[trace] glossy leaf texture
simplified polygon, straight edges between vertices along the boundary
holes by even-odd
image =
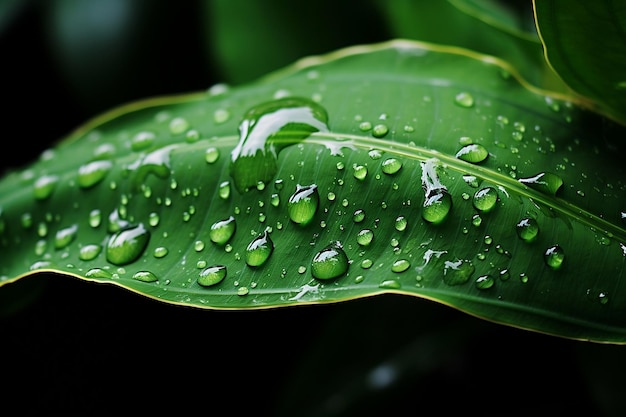
[[[621,123],[626,125],[626,61],[624,57],[626,50],[626,9],[621,1],[603,0],[588,2],[573,2],[561,0],[547,0],[534,2],[537,28],[544,46],[546,59],[563,81],[579,94],[589,100],[591,105]]]
[[[626,342],[626,305],[624,205],[623,128],[563,97],[530,87],[507,63],[466,50],[398,39],[379,44],[350,47],[324,56],[309,57],[246,86],[215,85],[206,92],[144,101],[121,107],[87,123],[27,168],[6,175],[0,183],[1,285],[5,285],[38,272],[53,272],[116,285],[163,302],[212,309],[248,309],[336,302],[385,293],[404,294],[433,300],[490,321],[569,338],[616,343]]]

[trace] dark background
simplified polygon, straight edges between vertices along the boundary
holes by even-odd
[[[2,288],[0,330],[0,415],[117,415],[130,411],[223,414],[326,416],[421,415],[436,408],[437,413],[479,413],[484,416],[561,415],[566,414],[615,415],[623,402],[615,393],[624,393],[623,362],[619,348],[584,344],[488,323],[431,302],[408,297],[383,296],[337,304],[253,311],[204,311],[162,304],[114,286],[94,284],[62,276],[36,276]],[[115,106],[151,96],[203,90],[218,82],[241,83],[221,72],[201,23],[199,2],[138,1],[130,25],[137,28],[114,46],[85,43],[81,60],[58,48],[62,38],[55,30],[61,12],[76,1],[6,1],[0,24],[0,61],[3,108],[0,133],[3,138],[0,166],[6,169],[23,166],[88,119]],[[309,47],[305,54],[322,53],[360,40],[386,40],[387,32],[366,24],[377,19],[372,10],[360,10],[365,14],[343,28],[354,35]],[[371,385],[372,371],[387,363],[405,364],[386,386]],[[346,19],[352,13],[347,5],[342,13],[328,18],[327,29]],[[276,69],[289,62],[274,61]]]

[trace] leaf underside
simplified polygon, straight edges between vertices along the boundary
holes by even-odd
[[[91,281],[114,284],[158,301],[210,309],[247,309],[342,301],[385,293],[398,293],[430,299],[494,322],[570,338],[616,343],[626,342],[625,233],[623,222],[624,170],[618,159],[623,144],[624,129],[556,95],[531,88],[502,62],[460,49],[400,40],[351,48],[320,57],[311,57],[249,85],[239,87],[215,86],[206,92],[149,100],[124,106],[87,123],[27,168],[7,174],[0,183],[0,286],[40,272],[54,272]],[[286,97],[307,100],[327,112],[326,126],[303,133],[301,120],[292,120],[298,134],[277,137],[273,147],[258,149],[262,158],[249,157],[240,170],[231,168],[242,122],[256,106],[280,102]],[[320,200],[308,224],[297,224],[290,218],[289,199],[301,187],[312,186]],[[450,197],[451,209],[438,223],[425,220],[423,206],[442,194]],[[233,236],[216,244],[211,240],[213,225],[231,218],[236,226]],[[240,192],[237,179],[255,177],[264,180]],[[340,273],[314,274],[321,257],[334,254],[346,256],[322,260],[323,267]],[[529,224],[537,226],[537,237],[522,239],[518,233]],[[261,247],[260,256],[247,258],[254,241]]]

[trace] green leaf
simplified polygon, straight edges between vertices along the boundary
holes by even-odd
[[[555,94],[537,90],[519,78],[514,68],[494,58],[461,49],[401,40],[360,46],[302,60],[257,82],[231,89],[219,84],[201,93],[143,101],[116,109],[86,124],[26,169],[7,174],[0,183],[0,286],[39,272],[53,271],[91,281],[110,283],[163,302],[212,309],[248,309],[335,302],[385,293],[405,294],[433,300],[490,321],[571,338],[619,343],[626,341],[625,289],[624,170],[620,160],[623,128]]]
[[[534,27],[528,28],[527,21],[532,22],[532,9],[519,11],[512,8],[512,4],[489,0],[451,0],[432,2],[410,0],[380,1],[375,2],[385,17],[394,37],[411,39],[453,46],[457,46],[504,59],[516,67],[526,80],[541,88],[547,88],[565,93],[570,91],[554,73],[545,61],[540,40]]]
[[[589,105],[621,123],[626,125],[626,61],[624,57],[626,50],[626,10],[621,2],[609,0],[574,2],[563,0],[534,1],[537,28],[543,43],[547,60],[564,82],[579,94],[591,101]]]

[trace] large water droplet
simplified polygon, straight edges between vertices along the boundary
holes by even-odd
[[[474,104],[474,99],[472,95],[470,93],[466,92],[459,92],[455,97],[455,103],[460,106],[463,107],[468,108],[473,106]]]
[[[482,212],[489,212],[495,207],[498,200],[498,194],[496,189],[492,187],[486,187],[481,189],[474,194],[473,201],[473,206],[478,210]]]
[[[233,149],[230,167],[230,173],[238,191],[244,192],[251,187],[256,187],[259,181],[266,183],[274,177],[278,169],[277,164],[278,153],[285,147],[301,141],[314,132],[323,131],[328,131],[328,116],[326,110],[316,102],[305,98],[295,97],[287,97],[259,104],[248,111],[239,126],[240,139],[238,145]]]
[[[107,160],[97,160],[81,166],[78,170],[77,182],[80,187],[86,189],[94,186],[103,180],[112,167],[112,162]]]
[[[392,175],[398,172],[402,167],[402,163],[400,160],[393,158],[389,158],[382,162],[381,169],[385,174]]]
[[[410,263],[408,260],[404,259],[400,259],[400,260],[395,261],[392,266],[391,269],[393,272],[400,273],[405,271],[410,268]]]
[[[539,232],[539,226],[536,220],[532,218],[523,218],[517,223],[516,228],[517,233],[519,237],[523,240],[527,242],[531,242],[536,239]]]
[[[270,257],[274,249],[274,245],[266,229],[263,234],[254,239],[246,248],[245,259],[247,264],[252,267],[257,267],[263,265]]]
[[[197,280],[198,284],[204,287],[212,286],[217,284],[224,280],[227,274],[227,270],[226,266],[222,265],[216,265],[205,268],[201,271]]]
[[[357,235],[356,239],[358,244],[362,246],[367,246],[372,242],[374,235],[371,229],[362,229]]]
[[[55,240],[54,241],[56,249],[61,249],[67,246],[73,241],[76,236],[78,229],[78,225],[74,225],[58,230],[55,236]]]
[[[139,281],[144,282],[150,283],[151,282],[155,282],[158,280],[157,276],[153,273],[149,271],[139,271],[134,274],[133,274],[132,278]]]
[[[131,263],[138,259],[146,248],[150,238],[150,233],[145,228],[143,224],[139,224],[136,226],[127,228],[119,231],[111,236],[107,244],[106,253],[107,260],[111,263],[117,265],[123,265]]]
[[[471,277],[475,270],[475,268],[471,261],[467,260],[459,260],[453,261],[445,261],[444,266],[444,274],[443,279],[445,283],[452,286],[466,283]]]
[[[313,257],[311,265],[311,272],[314,278],[326,280],[337,278],[347,273],[349,265],[349,261],[346,254],[341,246],[338,242],[334,242],[320,251]]]
[[[562,248],[558,244],[550,247],[545,251],[544,256],[545,261],[547,265],[554,269],[557,269],[561,267],[565,257],[565,254]]]
[[[221,220],[214,223],[211,227],[209,232],[209,236],[211,241],[219,245],[224,245],[231,239],[234,234],[236,230],[236,222],[234,216],[229,216],[227,219]]]
[[[562,178],[555,174],[548,172],[542,172],[532,177],[524,178],[519,179],[518,181],[532,188],[547,194],[556,195],[561,188],[563,184]]]
[[[486,148],[479,144],[471,144],[463,147],[457,152],[455,156],[460,159],[464,161],[476,164],[482,162],[486,160],[489,154]]]
[[[100,253],[102,249],[101,245],[93,244],[87,244],[89,245],[82,246],[79,251],[79,259],[85,261],[90,261],[96,258]]]
[[[304,226],[309,224],[313,220],[319,205],[319,195],[317,185],[314,184],[306,186],[299,185],[296,185],[296,190],[289,198],[287,206],[290,219],[295,223]]]

